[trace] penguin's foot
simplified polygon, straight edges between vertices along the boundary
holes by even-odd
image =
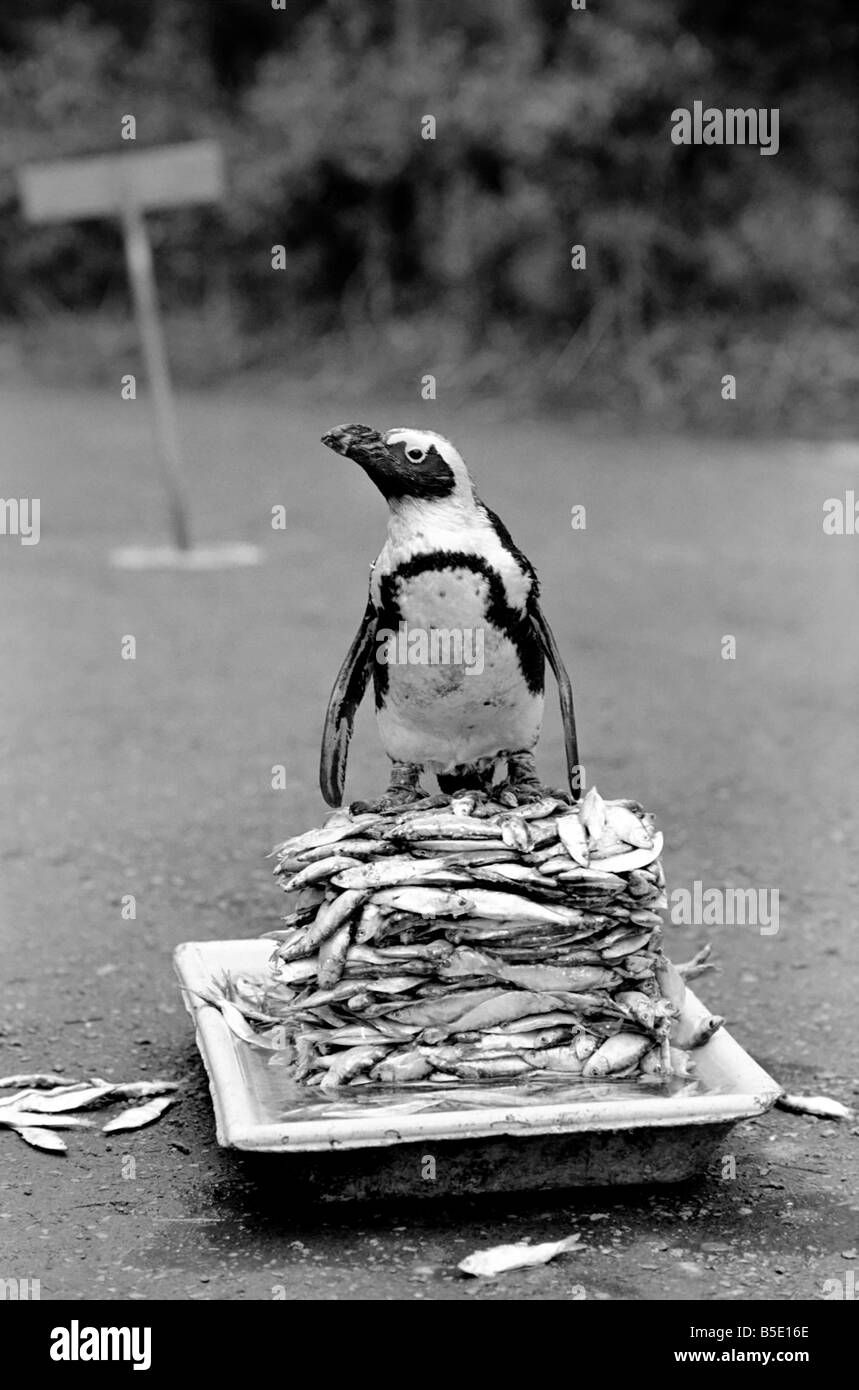
[[[426,800],[426,794],[420,785],[421,766],[412,764],[394,762],[388,788],[383,796],[371,801],[356,801],[351,803],[350,810],[354,813],[370,813],[378,814]]]
[[[541,785],[524,787],[512,784],[509,780],[499,784],[494,790],[494,799],[501,805],[509,809],[514,809],[540,800],[549,793]]]
[[[542,784],[537,774],[534,755],[528,751],[508,755],[508,776],[506,780],[493,789],[493,798],[501,804],[512,809],[533,803],[548,797],[570,802],[569,793],[553,788],[549,788]]]
[[[383,796],[369,801],[353,801],[350,805],[350,811],[354,814],[372,813],[377,814],[395,810],[418,802],[423,803],[426,799],[423,791],[411,792],[401,789],[389,789]]]

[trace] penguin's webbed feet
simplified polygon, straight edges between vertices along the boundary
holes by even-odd
[[[420,765],[394,762],[388,787],[384,795],[371,801],[356,801],[351,803],[350,811],[355,814],[370,812],[378,814],[426,800],[426,795],[420,784],[420,776],[422,769]]]
[[[512,809],[532,803],[548,797],[570,802],[571,798],[566,791],[545,787],[538,777],[535,758],[533,753],[525,751],[509,754],[507,760],[508,775],[506,780],[493,789],[493,796],[496,801]]]

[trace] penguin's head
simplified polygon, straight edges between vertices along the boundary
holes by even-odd
[[[455,447],[444,437],[434,432],[410,427],[393,428],[382,434],[366,425],[350,424],[332,429],[321,438],[323,444],[357,463],[368,475],[392,507],[405,500],[430,501],[452,497],[455,493],[470,497],[473,489],[465,464]]]

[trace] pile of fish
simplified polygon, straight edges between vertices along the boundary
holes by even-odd
[[[692,1074],[690,1050],[706,1042],[723,1020],[713,1015],[693,1025],[682,1015],[685,977],[662,953],[660,910],[666,907],[660,836],[650,815],[634,800],[605,801],[593,787],[576,808],[551,795],[514,809],[475,793],[430,797],[404,808],[379,813],[338,811],[319,829],[295,836],[276,847],[276,873],[295,902],[282,930],[265,934],[276,939],[269,982],[252,993],[238,991],[245,1026],[260,1036],[276,1028],[292,1055],[293,1079],[329,1092],[345,1084],[465,1085],[497,1078],[639,1078],[657,1082]],[[682,969],[686,977],[708,969],[705,952]]]
[[[93,1122],[73,1112],[104,1107],[118,1102],[144,1100],[144,1104],[127,1107],[101,1127],[106,1134],[141,1128],[156,1120],[177,1101],[178,1082],[148,1080],[126,1083],[112,1083],[95,1076],[81,1081],[53,1073],[27,1073],[0,1077],[0,1128],[8,1128],[33,1147],[52,1152],[67,1153],[66,1143],[53,1131],[57,1129],[92,1128]],[[6,1089],[16,1092],[7,1096],[2,1094]]]

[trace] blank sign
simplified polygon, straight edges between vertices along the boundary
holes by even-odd
[[[19,172],[19,184],[25,216],[32,222],[59,221],[119,214],[129,203],[143,210],[218,201],[224,193],[223,161],[220,146],[214,141],[199,141],[179,145],[52,162],[24,167]]]

